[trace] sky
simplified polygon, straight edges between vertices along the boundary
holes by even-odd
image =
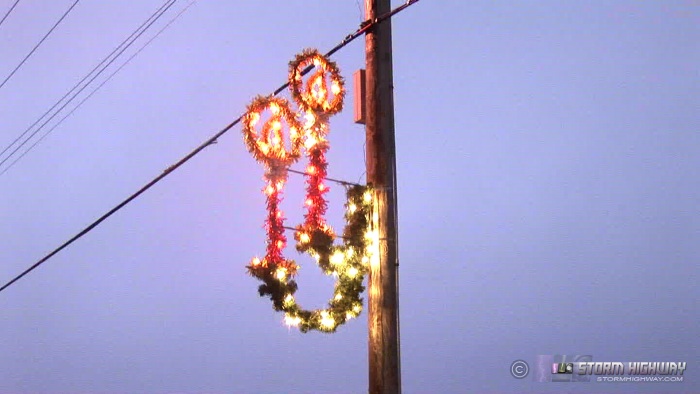
[[[581,393],[700,392],[699,281],[700,235],[700,4],[696,1],[603,1],[597,2],[423,0],[392,19],[399,212],[401,356],[403,393]],[[247,152],[238,126],[156,186],[0,295],[0,393],[128,392],[133,393],[358,393],[368,391],[366,313],[331,335],[287,328],[267,300],[257,296],[258,282],[245,273],[245,264],[265,251],[263,169]],[[254,95],[271,93],[286,79],[287,63],[304,48],[330,49],[362,22],[361,3],[357,1],[198,1],[0,179],[0,282],[6,282],[96,219],[243,113]],[[162,4],[161,0],[132,2],[83,0],[0,91],[0,147],[6,147]],[[595,361],[686,361],[689,366],[681,383],[541,383],[510,376],[511,362],[521,359],[533,366],[538,355],[592,355]],[[7,75],[74,1],[22,0],[0,28],[0,78]],[[364,127],[353,123],[351,91],[344,111],[330,120],[329,176],[355,182],[364,180]],[[286,253],[300,264],[298,300],[310,309],[325,305],[334,283],[290,245]],[[283,207],[291,227],[303,221],[303,179],[291,174]],[[364,65],[364,44],[361,38],[333,56],[347,80]],[[114,66],[119,65],[189,3],[179,0]],[[329,222],[342,229],[343,188],[331,184]],[[0,15],[14,2],[2,0]]]

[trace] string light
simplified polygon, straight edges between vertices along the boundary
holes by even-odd
[[[285,304],[290,305],[294,303],[294,297],[290,294],[288,294],[285,298],[284,300]]]
[[[288,314],[286,314],[285,317],[285,324],[286,324],[291,327],[291,326],[296,327],[301,323],[301,319],[299,317],[295,317]]]
[[[340,112],[342,109],[345,92],[344,87],[344,81],[336,64],[329,60],[314,49],[308,49],[299,54],[290,64],[289,82],[292,95],[297,103],[301,108],[305,112],[313,111],[317,113],[322,113],[327,116]],[[302,91],[302,80],[301,75],[304,69],[311,65],[318,69],[318,72],[309,79],[310,84],[317,85],[320,92],[315,98],[314,96],[315,89],[308,85],[306,91]],[[334,94],[333,100],[328,101],[325,85],[326,81],[325,76],[327,72],[331,81],[331,89]]]
[[[347,272],[347,274],[350,278],[354,278],[359,272],[359,270],[358,269],[354,267],[350,267]]]
[[[58,253],[91,231],[107,219],[179,168],[216,141],[236,125],[243,122],[245,115],[243,115],[207,139],[188,154],[153,179],[147,184],[128,197],[115,207],[90,224],[69,240],[65,242],[8,282],[0,287],[0,293],[8,288],[26,275],[39,267]],[[376,18],[369,23],[363,23],[358,29],[347,36],[341,42],[328,52],[326,56],[330,56],[371,29],[378,24],[383,22],[417,2],[417,0],[408,0],[406,3]],[[283,91],[288,84],[283,84],[273,94],[275,95]],[[264,281],[264,275],[259,275],[257,270],[250,273]],[[263,288],[258,291],[263,295],[270,294],[268,288]],[[293,78],[302,81],[302,73],[297,73]],[[251,120],[249,124],[255,125],[258,120]],[[293,126],[290,130],[296,130]],[[249,110],[247,115],[252,114]],[[294,287],[291,291],[295,291]]]
[[[314,137],[309,135],[304,143],[304,147],[307,149],[311,149],[315,147],[318,142],[318,140]]]
[[[330,263],[334,265],[339,265],[344,263],[345,262],[345,258],[344,254],[340,251],[337,251],[331,255],[330,259]]]
[[[336,323],[334,318],[326,311],[322,311],[321,314],[321,325],[325,328],[330,329],[334,328]]]
[[[260,119],[260,114],[257,112],[253,112],[248,115],[249,117],[249,123],[251,127],[253,127],[257,124]]]
[[[269,215],[266,224],[268,239],[267,253],[264,259],[254,258],[248,268],[249,273],[263,282],[259,289],[260,296],[270,296],[275,310],[286,312],[284,320],[287,325],[297,327],[303,332],[314,330],[333,332],[341,325],[361,312],[362,304],[363,281],[371,251],[372,230],[368,224],[373,207],[370,188],[356,184],[347,188],[346,221],[342,245],[335,245],[335,232],[325,221],[327,202],[324,196],[330,189],[323,182],[327,175],[327,164],[325,155],[330,145],[325,137],[329,131],[328,118],[341,110],[345,93],[343,80],[336,65],[314,50],[306,50],[291,62],[289,80],[293,98],[303,115],[304,124],[298,123],[286,100],[268,97],[256,97],[248,107],[249,111],[243,118],[244,141],[255,158],[265,166],[267,184],[264,190]],[[326,309],[303,310],[293,297],[298,287],[293,278],[298,267],[293,261],[284,258],[283,250],[286,245],[284,215],[279,208],[289,165],[300,158],[302,146],[309,161],[306,171],[305,222],[295,228],[296,249],[313,257],[323,272],[336,278],[335,292]],[[304,85],[300,71],[310,65],[316,67],[317,71]],[[265,110],[272,115],[263,125],[261,132],[254,130]],[[283,121],[289,130],[290,148],[285,147]],[[331,82],[328,90],[327,77]]]
[[[242,118],[244,141],[249,151],[255,159],[263,164],[268,168],[282,168],[287,167],[297,161],[300,156],[300,149],[302,145],[301,136],[297,133],[290,133],[291,144],[290,150],[286,150],[281,138],[282,120],[291,128],[298,130],[302,128],[291,109],[287,100],[281,97],[269,96],[258,96],[248,106],[248,112]],[[267,110],[271,113],[270,119],[264,123],[261,131],[255,130],[261,118],[261,113]],[[274,135],[270,141],[269,135]],[[271,142],[272,146],[267,142]]]
[[[305,117],[306,122],[304,125],[304,127],[308,129],[312,127],[315,123],[316,122],[316,118],[313,114],[312,112],[306,112]]]

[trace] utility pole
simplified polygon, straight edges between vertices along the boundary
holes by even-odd
[[[368,284],[369,290],[368,304],[369,394],[400,394],[400,373],[398,310],[398,250],[397,233],[396,168],[393,92],[391,18],[375,25],[366,34],[366,160],[367,182],[375,188],[375,210],[378,220],[374,223],[379,234],[379,259],[374,259],[370,264]],[[390,0],[365,0],[366,20],[371,21],[391,10]]]

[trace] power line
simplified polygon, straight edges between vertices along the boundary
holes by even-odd
[[[51,28],[44,36],[24,58],[15,68],[4,80],[0,85],[1,89],[9,80],[39,47],[49,36],[63,20],[73,9],[77,5],[80,0],[76,0],[70,7],[61,17]]]
[[[26,150],[18,157],[14,160],[0,172],[0,177],[8,171],[20,160],[35,147],[40,143],[59,126],[79,108],[89,99],[110,80],[118,73],[149,45],[156,39],[173,23],[193,5],[195,4],[197,0],[193,0],[177,14],[162,28],[142,46],[134,53],[117,69],[113,72],[84,98],[68,113],[64,116],[54,125],[38,139]],[[0,163],[0,165],[5,162],[4,161]]]
[[[3,23],[14,9],[16,7],[20,0],[16,0],[14,3],[6,13],[0,22],[0,27]]]
[[[6,152],[21,139],[35,126],[60,104],[70,95],[73,94],[69,99],[21,143],[6,157],[0,161],[0,167],[6,162],[54,118],[69,104],[107,68],[147,30],[177,1],[175,0],[166,0],[166,2],[157,10],[133,32],[96,66],[75,85],[60,99],[12,142],[0,152],[0,156]],[[77,88],[90,77],[94,73],[95,73],[90,80],[76,91]],[[6,168],[3,173],[7,171]]]
[[[0,166],[6,162],[12,156],[35,135],[64,108],[96,78],[129,47],[156,21],[174,4],[176,0],[166,0],[164,4],[157,10],[109,54],[50,108],[11,143],[0,152],[0,156],[8,150],[18,141],[22,138],[35,126],[50,113],[67,97],[74,92],[76,93],[66,101],[63,106],[50,116],[45,122],[17,147],[4,159],[0,162]],[[74,91],[100,67],[102,67],[85,85],[76,92]],[[109,60],[109,61],[103,68],[102,65]],[[117,54],[112,58],[115,53]]]
[[[209,146],[216,143],[218,139],[241,121],[244,115],[241,115],[233,121],[204,142],[174,164],[169,167],[141,188],[85,228],[48,254],[1,287],[0,286],[0,293],[35,269],[68,246],[92,230],[105,220],[145,192]],[[409,6],[418,2],[420,0],[409,0],[403,5],[373,20],[363,22],[356,31],[346,36],[342,41],[325,54],[329,57],[350,43],[376,25],[390,18]],[[274,91],[273,95],[276,95],[288,87],[289,82],[286,82]],[[308,67],[300,73],[305,76],[313,67]]]

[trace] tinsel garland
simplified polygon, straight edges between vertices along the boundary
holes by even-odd
[[[372,206],[372,192],[367,186],[357,185],[348,187],[342,246],[334,244],[336,235],[325,219],[328,204],[324,196],[330,189],[323,182],[327,175],[326,151],[330,148],[327,139],[329,117],[342,109],[344,94],[344,82],[336,65],[314,50],[306,50],[291,62],[289,79],[292,96],[302,112],[305,122],[301,124],[292,113],[286,100],[273,97],[256,97],[248,108],[243,127],[244,139],[248,150],[267,168],[265,193],[268,212],[266,228],[268,238],[266,254],[263,259],[254,258],[247,267],[250,274],[263,282],[258,289],[260,296],[269,296],[275,310],[285,312],[285,323],[298,327],[302,331],[316,330],[331,332],[351,318],[358,316],[362,309],[363,279],[376,244],[370,225]],[[302,145],[309,160],[306,170],[306,210],[304,223],[296,227],[295,236],[297,251],[311,255],[325,274],[336,277],[334,295],[325,309],[307,310],[300,307],[294,297],[298,287],[294,278],[298,268],[294,261],[286,259],[282,252],[287,242],[284,232],[284,217],[279,207],[289,165],[298,160]],[[290,131],[290,150],[286,151],[282,137],[281,120],[286,121]],[[264,125],[259,135],[254,128],[264,110],[269,110],[273,115]],[[317,69],[304,86],[301,74],[311,64]],[[330,78],[330,91],[325,78]]]
[[[343,108],[343,101],[345,96],[344,81],[336,64],[329,60],[315,49],[306,49],[295,57],[289,64],[289,83],[293,98],[303,112],[312,112],[329,116],[340,112]],[[318,70],[308,79],[305,90],[302,90],[303,82],[302,74],[305,69],[312,65]],[[335,96],[329,102],[328,97],[328,89],[325,76],[327,72],[331,81],[331,92]]]
[[[273,96],[258,96],[247,106],[247,111],[243,118],[243,129],[244,141],[249,151],[256,160],[267,166],[268,169],[280,171],[297,161],[300,156],[300,150],[302,143],[302,138],[301,134],[302,126],[297,120],[286,99]],[[261,114],[268,109],[272,116],[263,124],[261,134],[256,133],[255,127],[261,118]],[[284,127],[283,120],[287,123],[289,129],[291,150],[286,151],[282,133]]]

